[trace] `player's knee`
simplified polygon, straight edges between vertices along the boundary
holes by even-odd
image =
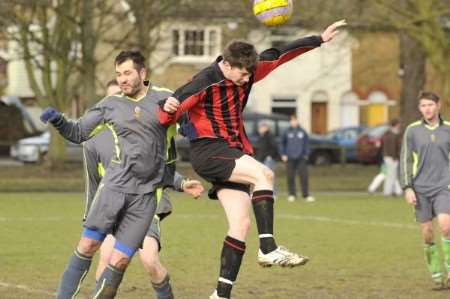
[[[429,225],[427,225],[422,227],[422,236],[425,243],[432,243],[434,238],[433,233],[433,227]]]
[[[444,225],[440,225],[441,234],[445,237],[450,237],[450,225],[448,224]]]
[[[118,257],[113,255],[110,260],[109,264],[120,270],[125,270],[130,262],[130,258],[129,258],[125,256],[120,256]]]
[[[274,177],[274,172],[270,169],[266,167],[264,167],[263,170],[263,174],[266,181],[270,183],[273,183]]]
[[[78,251],[82,254],[86,256],[93,256],[95,253],[99,248],[101,244],[101,242],[95,240],[91,240],[86,238],[81,240],[78,245]]]
[[[159,261],[158,260],[155,256],[151,255],[147,255],[141,254],[140,257],[142,263],[147,272],[154,272],[157,267]]]

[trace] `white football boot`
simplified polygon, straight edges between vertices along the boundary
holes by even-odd
[[[280,246],[275,250],[264,255],[260,249],[258,253],[258,259],[257,257],[258,264],[264,267],[270,267],[273,265],[278,265],[282,267],[294,267],[306,264],[310,258],[289,251],[288,249],[282,246]]]

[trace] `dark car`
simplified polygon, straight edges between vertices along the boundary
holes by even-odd
[[[358,143],[357,143],[359,135],[368,128],[362,125],[363,126],[354,126],[341,128],[330,131],[326,136],[336,142],[342,151],[343,157],[341,158],[345,159],[345,162],[359,162],[357,153],[358,151]]]
[[[289,117],[285,115],[272,113],[273,114],[268,114],[252,112],[244,112],[244,125],[250,141],[253,145],[256,144],[256,140],[258,139],[258,125],[262,122],[266,123],[269,127],[271,131],[275,136],[278,144],[282,133],[289,127]],[[338,144],[331,139],[325,136],[310,134],[310,162],[317,165],[330,164],[330,163],[339,161],[340,157],[340,152]],[[189,161],[189,142],[186,137],[178,139],[176,144],[178,153],[182,161]],[[259,149],[254,148],[256,152]]]
[[[358,139],[358,160],[362,163],[369,164],[380,163],[382,159],[382,137],[387,130],[389,129],[389,125],[381,125],[373,127],[367,129],[362,133]]]

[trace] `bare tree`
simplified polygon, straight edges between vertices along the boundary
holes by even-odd
[[[304,0],[295,4],[297,19],[295,20],[299,25],[308,26],[322,26],[337,19],[346,18],[349,24],[349,29],[354,32],[392,32],[397,33],[400,41],[400,65],[402,85],[400,100],[400,107],[406,123],[416,118],[416,99],[418,92],[424,88],[426,80],[426,64],[428,60],[443,78],[443,86],[444,94],[448,97],[450,83],[448,78],[450,65],[450,40],[448,32],[448,21],[450,17],[450,0],[401,0],[397,1],[385,0],[342,0],[338,1],[320,0]]]
[[[20,55],[24,62],[30,85],[36,97],[42,105],[51,105],[62,111],[66,109],[73,95],[73,89],[70,84],[76,65],[76,43],[77,29],[73,17],[78,11],[78,3],[70,0],[52,1],[41,0],[32,2],[24,1],[11,1],[8,10],[9,14],[6,19],[8,26],[8,38],[16,41],[19,45]],[[51,142],[49,155],[53,164],[57,165],[65,158],[64,141],[54,133]]]

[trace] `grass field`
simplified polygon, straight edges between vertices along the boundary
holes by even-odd
[[[314,203],[295,202],[289,204],[281,194],[276,203],[276,235],[279,243],[311,257],[311,261],[306,266],[292,269],[270,268],[261,268],[256,264],[257,240],[254,226],[247,243],[247,250],[239,276],[233,292],[234,298],[258,298],[262,299],[293,298],[450,298],[450,291],[432,291],[424,261],[418,227],[413,222],[411,209],[400,199],[388,199],[378,196],[368,196],[363,193],[324,192],[315,194],[318,200]],[[81,217],[84,197],[82,193],[0,193],[0,299],[35,298],[51,298],[67,261],[79,237],[81,229]],[[204,197],[196,201],[173,192],[174,213],[163,222],[163,242],[162,259],[171,274],[177,298],[207,298],[214,288],[218,273],[218,258],[226,228],[222,210],[217,202],[208,200]],[[122,284],[118,298],[152,298],[153,294],[146,275],[136,259],[129,268]],[[88,298],[93,288],[93,269],[86,278],[79,298]]]

